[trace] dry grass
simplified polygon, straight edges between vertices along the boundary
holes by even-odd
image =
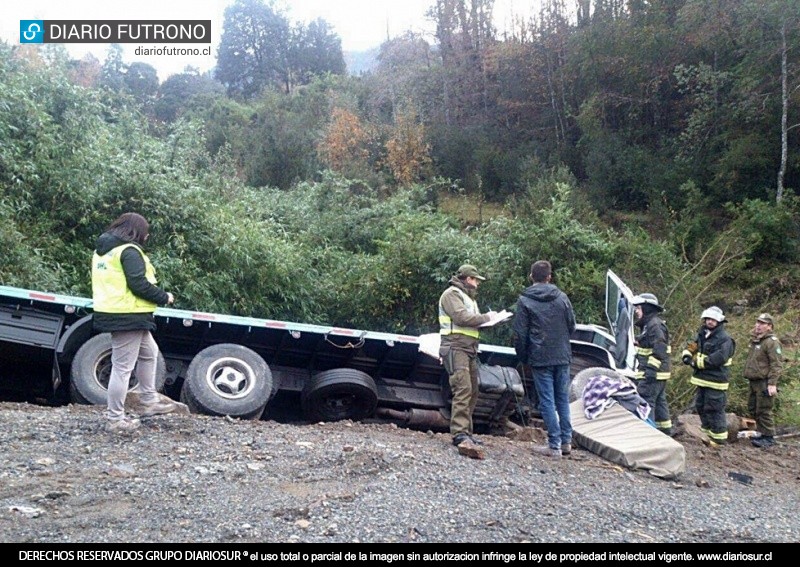
[[[441,211],[454,216],[460,219],[466,224],[479,225],[495,217],[500,216],[507,215],[508,213],[502,204],[486,202],[481,200],[478,196],[467,194],[457,194],[444,190],[439,193],[438,199],[439,203],[438,207]]]

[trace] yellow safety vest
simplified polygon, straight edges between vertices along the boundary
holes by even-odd
[[[472,327],[462,327],[453,323],[452,318],[444,311],[440,297],[439,306],[440,335],[449,335],[455,333],[461,334],[478,339],[480,334],[479,329]],[[470,297],[463,291],[457,287],[451,285],[451,289],[455,290],[461,295],[467,309],[471,313],[476,315],[480,313],[477,302]]]
[[[120,256],[124,250],[130,247],[136,248],[142,255],[145,265],[145,276],[148,281],[155,285],[157,282],[154,269],[149,259],[138,245],[127,243],[114,248],[102,256],[95,252],[93,256],[92,270],[93,308],[96,312],[109,313],[153,313],[158,305],[135,296],[128,287]]]

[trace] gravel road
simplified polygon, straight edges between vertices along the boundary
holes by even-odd
[[[697,443],[687,444],[687,472],[677,482],[657,479],[644,472],[621,469],[584,450],[575,450],[570,458],[556,461],[531,454],[531,442],[481,435],[488,458],[476,461],[459,455],[445,434],[407,430],[392,425],[352,423],[299,424],[174,415],[146,418],[141,429],[128,438],[105,433],[100,409],[88,406],[47,407],[0,402],[0,543],[124,542],[223,543],[272,542],[800,542],[800,477],[797,445],[783,443],[773,450],[779,455],[778,474],[759,474],[765,465],[760,451],[751,447],[727,447],[728,457],[719,458]],[[737,483],[727,473],[750,465],[752,484]],[[743,452],[740,463],[731,462],[733,451]]]

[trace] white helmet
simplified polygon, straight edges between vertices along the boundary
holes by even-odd
[[[651,293],[642,293],[632,298],[631,303],[635,306],[646,304],[652,305],[658,309],[659,311],[663,311],[663,307],[659,305],[657,297]]]
[[[720,323],[722,323],[725,319],[722,309],[716,306],[711,306],[703,311],[701,315],[701,319],[712,319]]]

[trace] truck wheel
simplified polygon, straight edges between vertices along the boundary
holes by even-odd
[[[363,419],[373,414],[376,408],[378,399],[376,386],[374,380],[367,374],[358,370],[346,368],[339,368],[321,372],[313,376],[304,389],[301,398],[302,411],[309,421],[336,421],[348,419],[355,420]]]
[[[582,392],[588,382],[592,377],[600,375],[609,376],[617,379],[621,379],[624,377],[616,371],[605,367],[591,367],[580,371],[575,376],[571,384],[570,391],[569,401],[572,402],[582,398]]]
[[[112,345],[110,333],[103,333],[94,336],[85,342],[78,350],[72,362],[70,372],[70,397],[73,403],[103,405],[107,403],[107,393],[111,372],[111,359]],[[155,387],[158,392],[163,391],[166,378],[166,364],[163,356],[160,351],[157,359]],[[134,369],[129,382],[129,391],[134,390],[138,385]]]
[[[180,396],[187,400],[187,405],[209,415],[224,415],[245,419],[259,419],[273,391],[273,378],[270,370],[263,358],[249,348],[234,344],[217,344],[200,351],[190,362]]]

